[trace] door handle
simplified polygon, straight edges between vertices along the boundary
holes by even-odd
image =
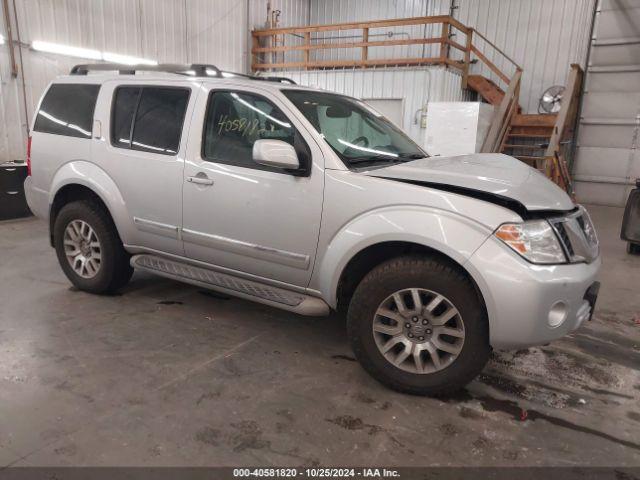
[[[214,184],[213,180],[208,178],[205,176],[189,176],[191,177],[187,177],[187,182],[205,186],[210,186]]]

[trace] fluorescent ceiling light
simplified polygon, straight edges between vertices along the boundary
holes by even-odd
[[[35,50],[44,52],[64,55],[68,56],[99,60],[103,59],[100,51],[75,47],[40,41],[33,41],[31,46]]]
[[[1,34],[0,37],[0,45],[4,44],[5,42],[5,40],[3,36]]]
[[[126,65],[158,65],[157,61],[147,59],[124,55],[107,52],[101,52],[97,50],[81,48],[41,41],[33,41],[31,46],[34,50],[49,53],[95,60],[99,60]]]
[[[147,59],[112,53],[104,52],[102,55],[103,60],[110,62],[128,65],[158,65],[157,61]]]

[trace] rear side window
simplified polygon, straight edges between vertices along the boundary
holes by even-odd
[[[100,86],[84,84],[55,84],[50,87],[43,100],[34,125],[34,131],[38,132],[82,138],[91,139],[94,110]]]
[[[178,151],[190,90],[179,88],[145,87],[121,87],[116,90],[112,111],[111,141],[114,146],[170,155],[175,155]]]
[[[129,149],[130,143],[132,121],[141,91],[141,88],[130,88],[119,88],[116,92],[115,100],[113,104],[112,117],[112,127],[111,131],[112,145]]]

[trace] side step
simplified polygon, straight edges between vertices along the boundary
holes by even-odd
[[[324,316],[330,314],[330,308],[322,299],[297,292],[292,291],[209,269],[150,254],[140,254],[132,257],[130,262],[132,267],[150,272],[161,276],[206,288],[278,308],[309,316]]]

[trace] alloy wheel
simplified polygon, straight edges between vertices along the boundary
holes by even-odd
[[[64,247],[65,255],[74,272],[80,276],[89,279],[95,277],[99,271],[101,263],[101,247],[99,239],[93,228],[86,222],[82,220],[73,220],[67,226],[64,232]]]
[[[418,374],[429,374],[445,369],[454,362],[462,350],[465,338],[465,331],[462,317],[451,301],[439,293],[419,288],[410,288],[395,292],[382,302],[375,313],[372,327],[375,342],[380,352],[391,364],[407,372]]]

